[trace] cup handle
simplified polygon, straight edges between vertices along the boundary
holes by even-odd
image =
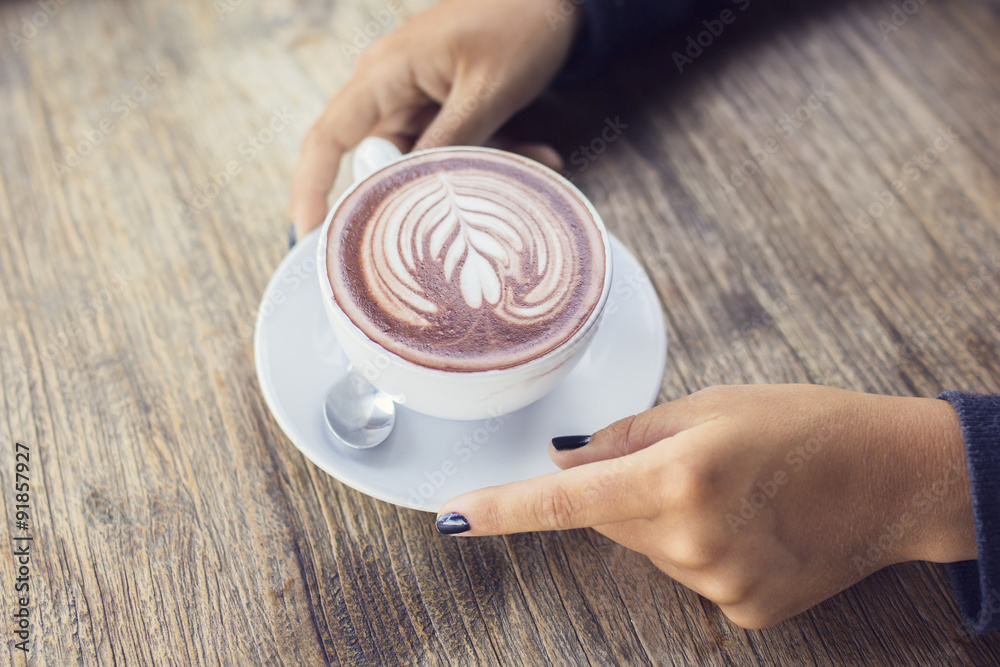
[[[392,142],[380,137],[368,137],[361,142],[355,151],[353,159],[353,175],[355,182],[361,181],[376,171],[399,159],[403,155]]]

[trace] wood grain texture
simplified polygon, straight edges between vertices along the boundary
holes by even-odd
[[[466,540],[440,539],[428,515],[374,501],[333,480],[301,456],[271,419],[257,385],[251,351],[252,324],[263,287],[285,251],[287,193],[301,137],[352,67],[343,47],[385,2],[68,0],[24,43],[11,41],[43,6],[23,0],[1,3],[0,110],[0,441],[0,535],[10,543],[15,440],[32,450],[33,665],[684,664],[998,664],[1000,637],[971,637],[961,623],[942,567],[914,563],[887,568],[795,619],[765,631],[744,631],[636,555],[589,531]],[[1000,4],[967,0],[934,0],[885,36],[877,23],[893,14],[892,2],[862,2],[774,14],[751,9],[678,75],[670,44],[629,61],[586,88],[553,94],[514,123],[524,131],[555,141],[567,157],[599,136],[607,117],[629,126],[593,160],[569,160],[567,170],[650,273],[666,314],[671,345],[661,401],[716,383],[811,382],[891,394],[932,396],[944,389],[1000,392],[997,330],[1000,310]],[[13,609],[14,562],[0,557],[0,610]],[[4,622],[3,664],[25,664]],[[922,167],[911,162],[950,130],[955,136]],[[898,178],[908,186],[890,205],[875,206]],[[763,148],[765,157],[745,178],[731,175]],[[430,4],[407,1],[394,26]],[[858,224],[859,208],[878,212]]]

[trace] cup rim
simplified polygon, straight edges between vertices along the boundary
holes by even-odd
[[[378,168],[364,178],[354,181],[338,198],[329,211],[321,227],[317,248],[317,273],[323,298],[333,306],[332,310],[326,309],[327,314],[334,313],[355,337],[359,337],[395,362],[433,375],[474,377],[493,376],[525,370],[534,365],[540,365],[562,354],[568,354],[589,334],[603,314],[613,279],[612,251],[609,234],[603,220],[590,200],[570,181],[558,172],[536,161],[512,152],[481,146],[444,146],[403,154],[398,158]],[[401,162],[429,154],[452,152],[466,152],[471,151],[499,154],[526,164],[530,168],[542,170],[581,201],[597,227],[602,241],[605,257],[605,270],[601,294],[589,316],[573,335],[542,355],[513,366],[497,369],[469,371],[440,369],[416,363],[393,352],[370,338],[341,308],[331,285],[327,268],[327,249],[329,238],[329,229],[335,214],[344,202],[357,188],[383,171]]]

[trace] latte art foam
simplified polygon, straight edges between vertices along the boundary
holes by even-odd
[[[590,316],[603,291],[605,260],[602,237],[582,200],[534,163],[505,154],[457,149],[406,159],[377,173],[345,199],[331,224],[327,263],[335,298],[348,317],[372,340],[410,361],[437,369],[471,371],[511,367],[541,356],[574,334]]]

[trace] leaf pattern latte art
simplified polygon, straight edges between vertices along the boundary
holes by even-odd
[[[559,225],[551,223],[551,212],[541,195],[533,197],[524,191],[507,189],[485,174],[463,173],[460,180],[440,171],[404,183],[385,204],[371,213],[360,248],[365,281],[375,302],[400,321],[419,326],[428,326],[428,317],[438,312],[439,295],[450,286],[457,288],[466,307],[473,310],[488,309],[510,324],[526,325],[545,320],[561,307],[566,294],[560,283],[573,264],[573,238]],[[449,307],[460,306],[452,300]]]

